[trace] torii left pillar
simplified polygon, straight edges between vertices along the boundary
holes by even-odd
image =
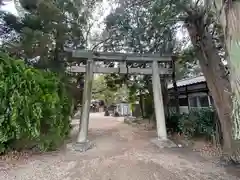
[[[157,125],[157,131],[158,139],[165,140],[167,140],[167,135],[165,119],[163,100],[162,95],[161,82],[159,74],[159,66],[157,61],[153,61],[152,66],[152,80],[154,99],[155,113]]]
[[[75,150],[77,151],[84,152],[91,148],[92,148],[93,144],[87,139],[88,133],[89,118],[91,99],[92,93],[92,89],[93,75],[94,75],[93,71],[94,65],[94,61],[92,60],[88,60],[87,62],[87,66],[86,70],[84,87],[82,107],[81,111],[80,122],[79,133],[77,139],[77,141],[74,147]]]

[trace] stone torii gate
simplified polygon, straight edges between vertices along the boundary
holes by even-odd
[[[73,50],[71,53],[72,58],[78,60],[82,61],[86,61],[86,65],[82,66],[70,66],[70,72],[79,73],[85,73],[85,82],[84,87],[82,108],[81,112],[80,121],[80,128],[76,144],[74,148],[77,151],[86,151],[92,147],[92,143],[88,139],[88,135],[89,115],[91,99],[92,91],[92,85],[94,73],[110,73],[129,74],[133,74],[152,75],[152,79],[154,98],[154,102],[155,112],[157,124],[157,138],[163,140],[167,140],[167,134],[165,121],[164,108],[162,94],[160,76],[168,76],[172,74],[171,64],[172,60],[171,56],[160,56],[160,54],[145,54],[141,55],[137,54],[115,53],[105,52],[93,52],[77,50]],[[126,63],[144,63],[142,62],[151,64],[151,68],[128,68]],[[96,62],[118,62],[119,64],[118,68],[110,67],[100,67],[96,66]]]

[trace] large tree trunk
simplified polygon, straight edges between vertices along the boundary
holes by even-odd
[[[174,103],[176,111],[176,114],[179,115],[180,115],[180,109],[179,98],[179,94],[177,85],[176,76],[176,65],[175,67],[176,63],[176,58],[174,55],[172,58],[172,70],[173,68],[172,76],[172,80],[174,92]]]
[[[166,79],[164,78],[165,79],[161,79],[162,94],[163,96],[163,103],[164,107],[165,119],[168,119],[169,115],[169,95],[167,86],[168,84]]]
[[[240,157],[238,149],[239,149],[240,131],[240,60],[239,62],[240,56],[239,52],[240,50],[239,42],[240,38],[240,27],[239,23],[240,15],[240,2],[231,0],[215,0],[216,12],[220,14],[218,21],[222,26],[223,28],[225,43],[226,61],[227,59],[229,69],[230,77],[232,104],[232,129],[228,131],[232,132],[232,137],[234,141],[231,154],[227,160],[235,163],[239,163],[239,157]]]
[[[216,0],[217,4],[218,12],[223,6],[225,11],[222,11],[220,18],[220,22],[223,27],[225,39],[226,47],[225,51],[227,52],[227,60],[229,65],[230,79],[232,91],[233,113],[233,136],[234,140],[239,140],[240,138],[240,52],[239,54],[240,48],[240,27],[239,23],[240,17],[240,2],[236,1],[232,2],[232,0],[225,1],[221,0]]]
[[[233,128],[233,138],[236,140],[240,140],[240,59],[239,55],[240,48],[237,42],[232,41],[231,44],[231,48],[229,48],[229,55],[231,64],[230,67],[230,77],[232,90],[233,112],[233,123],[234,121]]]
[[[205,77],[210,91],[212,95],[221,124],[223,136],[223,149],[225,153],[230,154],[232,150],[232,131],[231,133],[232,125],[232,121],[231,117],[232,109],[231,90],[231,86],[229,80],[225,71],[225,68],[222,62],[214,43],[213,38],[211,34],[205,30],[204,25],[204,18],[202,18],[194,19],[195,14],[187,19],[186,24],[191,40],[196,51],[197,56],[199,60],[200,65]]]

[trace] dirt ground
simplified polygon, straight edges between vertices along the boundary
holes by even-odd
[[[123,118],[104,117],[103,114],[96,113],[90,115],[90,124],[89,139],[95,144],[94,148],[84,153],[75,152],[72,148],[72,143],[76,138],[78,123],[77,119],[72,121],[75,126],[72,133],[72,138],[64,149],[54,152],[31,156],[23,155],[19,160],[4,160],[0,161],[0,180],[235,180],[240,179],[235,176],[230,174],[224,169],[205,159],[193,152],[184,150],[183,148],[161,149],[154,145],[150,140],[156,136],[155,132],[137,128],[123,123]]]

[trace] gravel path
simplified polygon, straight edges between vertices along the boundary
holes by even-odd
[[[177,150],[163,149],[158,148],[150,142],[151,138],[155,137],[155,133],[131,127],[131,126],[122,123],[122,118],[105,117],[100,114],[91,114],[90,119],[90,126],[89,139],[97,145],[94,148],[84,153],[74,152],[70,143],[66,149],[52,153],[47,153],[43,155],[35,155],[25,159],[13,163],[0,162],[0,179],[3,180],[237,180],[238,178],[227,174],[224,169],[217,167],[213,164],[199,157],[188,154],[184,154]],[[73,121],[76,125],[73,131],[73,138],[74,140],[77,132],[77,121]]]

